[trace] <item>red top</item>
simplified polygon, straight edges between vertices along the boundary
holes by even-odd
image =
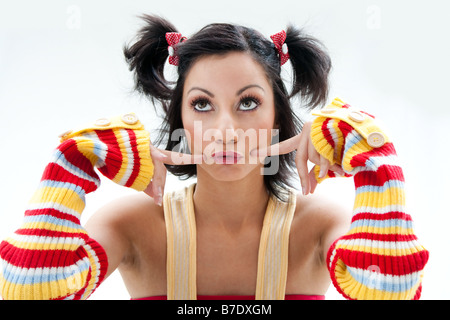
[[[199,300],[255,300],[255,296],[253,295],[198,295],[197,298]],[[325,295],[305,295],[289,294],[285,296],[285,300],[325,300]],[[130,300],[167,300],[167,296],[162,295],[160,296],[154,296],[139,298],[133,298]]]

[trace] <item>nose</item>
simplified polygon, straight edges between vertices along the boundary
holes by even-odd
[[[228,128],[224,130],[218,130],[218,134],[219,133],[215,138],[215,142],[219,144],[229,145],[230,144],[236,144],[238,141],[238,136],[235,130],[230,128]]]
[[[238,141],[238,136],[236,128],[236,124],[235,121],[231,115],[225,112],[221,112],[223,113],[217,118],[216,124],[217,136],[215,136],[215,142],[226,145],[232,144],[236,144]]]

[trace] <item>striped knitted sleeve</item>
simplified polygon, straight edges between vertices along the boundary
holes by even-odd
[[[80,224],[81,215],[85,207],[86,195],[96,190],[100,184],[100,180],[94,168],[110,179],[121,185],[143,191],[149,183],[153,173],[153,166],[150,156],[149,135],[133,113],[124,116],[110,119],[101,119],[93,125],[78,131],[68,132],[61,138],[61,143],[56,149],[42,176],[40,183],[26,209],[23,222],[19,229],[0,244],[0,293],[3,299],[87,299],[104,278],[109,264],[105,251],[95,240],[91,238]]]
[[[327,257],[328,266],[333,283],[339,292],[348,299],[419,299],[421,293],[423,272],[429,253],[419,242],[413,230],[413,222],[405,207],[404,175],[392,143],[373,116],[355,109],[336,98],[331,104],[317,113],[312,125],[311,137],[316,150],[333,164],[340,164],[348,176],[353,176],[356,192],[350,229],[347,234],[336,240],[329,249]],[[327,177],[333,177],[334,173],[330,172]]]

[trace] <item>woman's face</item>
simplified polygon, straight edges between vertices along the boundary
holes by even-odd
[[[182,111],[182,120],[188,143],[192,154],[202,154],[204,161],[197,166],[197,172],[204,170],[217,180],[227,181],[241,179],[257,169],[258,175],[262,165],[256,157],[249,155],[252,150],[270,145],[275,126],[275,111],[273,90],[262,67],[247,53],[234,52],[224,55],[214,55],[203,57],[193,65],[186,78],[183,92]]]

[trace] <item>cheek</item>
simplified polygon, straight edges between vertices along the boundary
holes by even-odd
[[[257,127],[258,129],[258,146],[261,147],[267,146],[271,144],[273,134],[275,131],[274,114],[270,113],[263,119],[261,119],[261,120],[254,124],[256,129]]]
[[[186,140],[188,144],[189,148],[193,154],[202,154],[203,144],[202,132],[203,130],[201,121],[195,121],[192,119],[183,119],[183,125],[186,137]]]

